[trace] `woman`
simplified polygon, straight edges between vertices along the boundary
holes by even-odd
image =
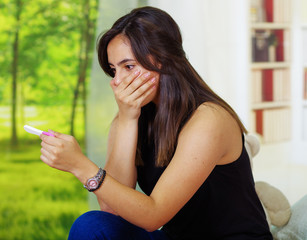
[[[172,18],[162,10],[150,7],[143,7],[135,10],[119,19],[98,41],[98,59],[103,70],[112,77],[110,84],[115,96],[119,110],[110,129],[106,164],[102,170],[82,154],[79,146],[73,137],[54,132],[56,138],[42,135],[41,159],[50,166],[73,173],[89,191],[94,191],[102,211],[93,211],[80,216],[72,226],[69,239],[233,239],[272,239],[262,206],[256,194],[248,156],[244,146],[244,135],[247,131],[232,108],[209,88],[189,63],[182,48],[182,40],[179,28]],[[137,181],[145,194],[135,191]]]

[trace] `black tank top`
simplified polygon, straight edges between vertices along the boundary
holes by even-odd
[[[218,239],[237,240],[269,240],[273,239],[269,229],[264,211],[255,190],[254,183],[249,158],[243,143],[242,153],[239,158],[235,161],[229,164],[223,165],[217,165],[206,180],[194,195],[188,202],[162,229],[171,239],[178,240]],[[155,160],[154,145],[149,146],[142,146],[142,157],[144,165],[137,167],[138,173],[138,183],[145,194],[150,195],[157,181],[165,169],[165,167],[155,167]]]

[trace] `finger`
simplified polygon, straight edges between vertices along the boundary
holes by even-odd
[[[51,162],[51,155],[46,149],[42,148],[41,149],[41,154],[40,158],[42,161],[50,166]]]
[[[141,75],[141,76],[137,78],[132,82],[130,82],[132,83],[123,90],[125,90],[125,94],[128,96],[132,94],[148,81],[151,77],[151,73],[149,72],[147,72]]]
[[[136,101],[136,100],[145,98],[155,89],[156,83],[156,77],[154,77],[142,85],[132,94],[131,95],[132,99]]]
[[[138,102],[139,100],[141,104],[148,96],[154,92],[157,87],[156,85],[152,85],[149,89],[140,96],[139,97]]]
[[[56,132],[52,130],[49,129],[48,132],[51,132],[56,138],[66,141],[71,141],[73,138],[73,136],[64,134],[62,133]],[[59,141],[55,141],[57,140],[51,142],[58,142],[59,144]]]
[[[110,81],[110,85],[113,91],[114,92],[117,86],[115,83],[115,79],[114,78]]]
[[[66,141],[73,142],[75,138],[73,136],[61,133],[55,132],[55,136],[60,139]]]
[[[50,129],[48,129],[48,132],[54,134],[55,136],[56,132]]]
[[[59,139],[55,137],[50,136],[43,134],[41,134],[40,137],[41,140],[46,143],[53,146],[59,146],[59,142],[61,142],[61,139]]]
[[[50,164],[48,164],[49,162],[48,158],[44,155],[42,154],[40,157],[41,160],[48,165]]]
[[[55,152],[56,148],[55,146],[48,144],[43,141],[41,143],[42,148],[51,154]]]
[[[140,76],[140,70],[136,70],[134,73],[130,74],[126,77],[122,79],[123,80],[118,83],[118,79],[115,80],[114,83],[115,86],[118,86],[118,91],[120,92],[124,90],[136,79]]]

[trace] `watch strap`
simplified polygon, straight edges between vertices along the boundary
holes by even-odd
[[[98,189],[102,184],[106,175],[106,171],[104,169],[100,168],[99,169],[99,170],[97,174],[93,177],[88,179],[85,185],[84,184],[84,188],[85,188],[90,192],[92,192]],[[92,186],[89,184],[93,181],[97,183],[97,185],[96,186]]]

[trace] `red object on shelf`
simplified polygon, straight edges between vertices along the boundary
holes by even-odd
[[[281,62],[279,61],[283,61],[285,60],[284,57],[284,30],[280,30],[282,29],[278,30],[275,30],[275,34],[277,39],[276,54],[276,61]]]
[[[256,120],[256,132],[261,135],[263,136],[263,110],[261,109],[257,110],[255,110]]]
[[[273,101],[273,69],[266,69],[262,70],[262,100],[265,101]]]
[[[266,16],[266,21],[269,22],[273,22],[274,17],[273,14],[273,0],[265,0],[264,3],[265,10]]]

